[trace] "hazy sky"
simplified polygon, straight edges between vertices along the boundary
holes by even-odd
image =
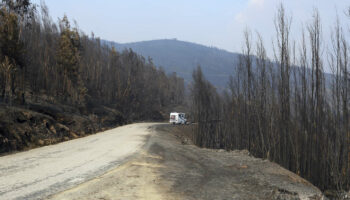
[[[344,13],[346,7],[350,6],[349,0],[229,0],[112,0],[45,0],[54,21],[65,14],[72,20],[76,20],[80,28],[87,34],[94,32],[96,36],[109,40],[122,43],[158,39],[167,39],[176,38],[180,40],[188,41],[224,49],[237,52],[241,51],[242,41],[242,32],[247,26],[253,31],[260,31],[271,54],[271,41],[274,35],[274,27],[273,20],[279,3],[283,2],[288,14],[293,16],[292,29],[295,37],[299,36],[301,24],[310,22],[314,8],[318,8],[320,12],[324,30],[323,33],[325,38],[329,38],[330,34],[328,30],[334,23],[337,11],[342,24],[346,25],[350,22],[350,18],[347,18]],[[33,0],[32,2],[40,4],[40,0]]]

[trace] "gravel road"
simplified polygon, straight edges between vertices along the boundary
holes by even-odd
[[[165,124],[149,123],[141,123],[125,126],[94,135],[21,153],[0,157],[0,199],[12,199],[93,200],[97,199],[112,200],[133,200],[137,199],[154,200],[203,200],[221,200],[225,199],[256,200],[264,199],[269,200],[319,200],[323,199],[322,192],[307,181],[274,163],[261,159],[251,157],[247,151],[231,151],[204,149],[194,146],[184,135],[184,126],[174,126]]]
[[[48,196],[73,187],[103,174],[109,170],[123,164],[127,160],[142,148],[150,134],[150,127],[155,123],[142,123],[124,126],[94,135],[50,146],[35,149],[25,152],[0,157],[0,199],[43,199]]]

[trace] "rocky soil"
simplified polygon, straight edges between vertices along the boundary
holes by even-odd
[[[81,137],[120,125],[125,124],[126,120],[121,113],[116,110],[102,106],[98,107],[92,107],[88,110],[80,110],[76,108],[68,106],[56,104],[45,103],[28,103],[22,106],[9,106],[4,104],[0,104],[0,154],[4,154],[12,152],[20,151],[42,146],[48,145]]]

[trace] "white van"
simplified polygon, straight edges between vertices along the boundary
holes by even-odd
[[[185,117],[185,113],[181,113],[173,112],[171,113],[170,114],[170,120],[169,122],[173,124],[185,124],[187,123],[187,119]]]

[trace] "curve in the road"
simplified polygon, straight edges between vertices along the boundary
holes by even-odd
[[[31,150],[29,151],[0,157],[0,199],[35,199],[42,198],[77,185],[101,174],[114,167],[119,165],[136,152],[144,145],[148,135],[151,133],[149,127],[155,123],[140,123],[120,127],[94,135],[54,145]]]

